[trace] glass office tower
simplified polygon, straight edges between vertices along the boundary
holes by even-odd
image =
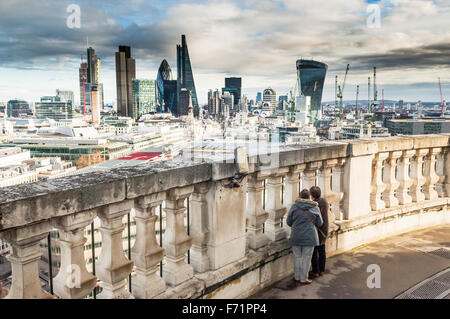
[[[145,114],[152,113],[156,112],[156,80],[136,79],[132,79],[133,93],[133,114],[137,114],[137,118]]]
[[[299,59],[296,64],[298,72],[299,70],[300,79],[301,91],[304,96],[311,96],[311,110],[312,118],[318,118],[321,113],[321,104],[323,88],[328,65],[312,60],[307,60]]]
[[[157,112],[168,112],[176,109],[176,104],[174,107],[174,103],[176,103],[176,81],[172,81],[172,72],[168,62],[164,59],[161,64],[158,70],[157,78],[156,82],[157,92]],[[175,96],[172,96],[173,92],[173,82],[175,82]],[[166,94],[166,90],[170,90],[167,92]]]
[[[185,35],[182,35],[181,45],[177,45],[177,100],[177,104],[181,103],[180,102],[180,93],[183,88],[187,89],[191,92],[192,102],[194,110],[194,116],[198,117],[199,112],[199,108],[193,75],[192,69],[187,46],[186,39]]]
[[[232,77],[228,78],[225,78],[225,88],[222,89],[222,95],[223,93],[228,92],[234,96],[234,104],[236,107],[240,103],[242,86],[242,78],[238,77]]]

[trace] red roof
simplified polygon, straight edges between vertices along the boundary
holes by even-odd
[[[149,160],[162,154],[162,152],[138,152],[134,153],[124,157],[118,158],[118,160]]]

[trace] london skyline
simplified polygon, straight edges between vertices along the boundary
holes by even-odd
[[[94,1],[58,1],[50,0],[26,4],[27,10],[20,10],[26,2],[5,0],[0,3],[0,9],[4,17],[0,22],[1,30],[0,68],[2,75],[0,82],[0,102],[15,98],[34,101],[59,89],[72,90],[78,98],[78,71],[81,55],[86,53],[86,39],[102,60],[102,80],[104,84],[105,102],[110,103],[115,100],[114,54],[119,45],[131,45],[136,63],[136,78],[156,79],[157,71],[162,60],[166,58],[174,72],[176,68],[176,45],[181,34],[186,34],[199,103],[206,104],[208,90],[223,87],[225,77],[232,76],[242,77],[243,93],[253,100],[258,92],[269,86],[276,90],[278,95],[284,95],[294,86],[296,78],[295,63],[298,58],[311,58],[326,63],[329,67],[325,83],[323,101],[334,101],[334,78],[337,74],[341,82],[347,62],[350,68],[343,100],[353,100],[357,84],[364,93],[373,66],[377,67],[377,83],[380,91],[384,88],[386,99],[413,101],[440,101],[437,77],[441,77],[444,99],[449,100],[450,80],[450,29],[446,21],[450,20],[450,6],[443,1],[411,0],[372,1],[352,0],[322,4],[288,0],[278,1],[150,1],[135,0]],[[81,28],[69,28],[66,23],[68,15],[67,7],[71,4],[77,4],[81,10]],[[381,10],[380,28],[369,28],[367,7],[371,4],[378,4]]]

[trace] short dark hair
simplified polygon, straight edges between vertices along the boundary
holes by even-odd
[[[307,189],[303,189],[300,193],[300,198],[303,199],[310,199],[310,191]]]
[[[313,198],[315,199],[319,199],[321,195],[321,191],[320,187],[316,186],[312,186],[310,189],[310,193]]]

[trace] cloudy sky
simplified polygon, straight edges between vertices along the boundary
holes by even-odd
[[[355,99],[356,84],[361,85],[361,99],[367,99],[367,77],[371,75],[373,66],[377,66],[377,78],[380,99],[383,88],[387,99],[404,99],[410,101],[439,101],[438,76],[443,84],[444,99],[450,101],[450,0],[382,0],[378,1],[356,0],[173,0],[0,0],[0,102],[15,98],[37,101],[41,96],[55,94],[55,89],[70,89],[79,97],[78,70],[81,53],[85,53],[87,39],[102,60],[102,80],[105,90],[105,102],[112,102],[116,99],[114,64],[114,53],[119,45],[130,45],[136,61],[138,78],[155,79],[157,68],[165,57],[175,72],[176,66],[176,47],[182,34],[186,34],[200,104],[205,103],[208,89],[223,88],[224,76],[239,76],[243,78],[243,93],[254,99],[256,92],[270,86],[279,94],[285,94],[294,86],[296,78],[295,62],[299,58],[311,58],[327,63],[328,69],[323,100],[334,100],[334,78],[336,74],[342,79],[346,64],[351,64],[344,96],[346,100]],[[80,6],[80,28],[69,28],[67,22],[70,13],[66,11],[71,3]],[[381,10],[378,28],[374,4]]]

